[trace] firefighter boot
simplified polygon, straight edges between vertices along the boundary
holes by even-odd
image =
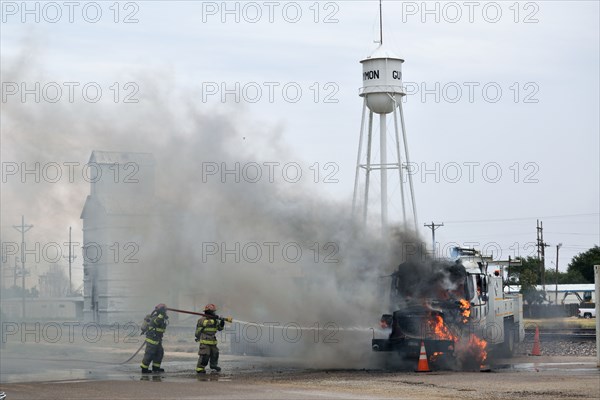
[[[147,368],[143,367],[141,367],[141,373],[143,374],[147,374],[153,372]]]
[[[221,370],[222,369],[218,366],[219,356],[218,350],[214,352],[213,351],[210,357],[210,368],[216,372],[220,372]]]
[[[165,371],[164,369],[159,367],[154,366],[153,365],[152,372],[157,373],[161,373]]]
[[[196,373],[199,374],[205,374],[206,372],[204,367],[197,367],[196,369]]]

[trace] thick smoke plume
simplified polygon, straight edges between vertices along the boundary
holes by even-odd
[[[306,181],[291,183],[277,175],[272,183],[265,177],[256,183],[214,176],[204,180],[202,172],[207,162],[228,165],[273,162],[282,165],[291,161],[302,163],[282,140],[283,127],[256,119],[242,106],[232,109],[225,105],[210,110],[190,93],[171,88],[169,76],[155,77],[139,78],[140,100],[138,104],[51,104],[11,101],[3,104],[2,133],[2,160],[16,163],[86,162],[93,150],[144,152],[154,155],[156,172],[154,197],[136,198],[140,207],[150,204],[152,211],[141,233],[136,233],[140,248],[140,266],[129,277],[128,288],[139,300],[139,310],[145,310],[159,302],[197,308],[208,302],[217,303],[222,312],[246,321],[291,323],[303,326],[331,323],[340,328],[374,326],[385,307],[385,288],[390,282],[382,276],[389,276],[402,259],[403,241],[416,242],[409,234],[398,233],[386,238],[355,223],[348,203],[329,200],[320,196],[315,186]],[[15,233],[9,226],[23,214],[36,226],[27,240],[64,242],[63,230],[68,226],[82,227],[79,218],[90,184],[77,177],[72,183],[64,179],[57,183],[9,180],[2,189],[2,239],[15,240]],[[321,360],[323,365],[348,367],[369,350],[370,331],[355,344],[340,330],[336,340],[346,350],[344,358],[338,349],[329,353],[314,343],[303,353],[313,364]],[[5,67],[4,81],[41,81],[43,74],[32,63],[20,59]],[[251,244],[258,243],[263,253],[257,263],[222,255],[224,250]],[[283,246],[290,243],[301,246],[303,256],[292,263],[282,255]],[[218,244],[220,252],[207,257],[206,243]],[[273,243],[274,257],[270,259],[266,243]]]

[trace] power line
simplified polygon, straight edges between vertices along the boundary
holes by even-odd
[[[572,235],[591,236],[599,236],[600,238],[600,233],[584,233],[566,232],[546,232],[552,234]]]
[[[456,223],[454,224],[463,223],[473,223],[496,222],[519,221],[525,221],[538,219],[543,218],[547,219],[556,218],[565,218],[576,217],[589,216],[600,215],[600,213],[587,213],[583,214],[570,214],[549,216],[535,217],[521,217],[515,218],[493,219],[466,220],[446,221],[446,223]]]

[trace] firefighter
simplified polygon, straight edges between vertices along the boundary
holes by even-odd
[[[225,320],[218,317],[215,313],[217,307],[213,304],[207,304],[204,309],[206,316],[199,319],[197,323],[195,334],[196,342],[199,342],[199,358],[197,363],[196,372],[200,374],[206,373],[205,367],[210,363],[210,368],[218,373],[222,369],[218,366],[219,352],[217,345],[216,333],[224,329]]]
[[[145,333],[146,337],[146,347],[144,356],[141,365],[141,372],[144,374],[154,372],[164,372],[164,368],[160,368],[164,353],[164,350],[162,344],[162,338],[168,324],[168,317],[166,311],[166,305],[161,303],[156,306],[152,313],[147,316],[142,326],[142,333]],[[149,369],[151,362],[152,364],[152,370]]]

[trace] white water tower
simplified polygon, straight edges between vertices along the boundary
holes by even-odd
[[[386,235],[388,224],[388,170],[397,170],[400,188],[403,225],[407,226],[406,207],[408,196],[412,205],[413,221],[417,232],[417,216],[412,179],[412,175],[408,173],[409,193],[406,197],[403,176],[403,169],[410,163],[404,117],[401,100],[405,94],[402,84],[402,65],[405,61],[383,46],[381,3],[380,4],[380,46],[369,56],[361,61],[363,67],[362,71],[363,85],[358,94],[364,99],[354,188],[353,205],[353,214],[356,213],[359,196],[359,182],[361,174],[361,170],[365,170],[365,180],[362,204],[362,220],[366,224],[369,199],[369,190],[371,170],[380,170],[381,190],[381,217],[382,233]],[[393,112],[396,157],[388,163],[387,128],[387,116]],[[374,163],[372,156],[373,122],[373,114],[378,114],[380,122],[379,133],[380,154],[379,163]],[[363,142],[365,130],[365,118],[368,107],[369,111],[367,129],[367,139],[366,162],[362,162],[363,158]],[[398,109],[400,116],[400,124],[402,135],[402,145],[400,139],[398,121]],[[404,151],[404,164],[402,158],[401,147]]]

